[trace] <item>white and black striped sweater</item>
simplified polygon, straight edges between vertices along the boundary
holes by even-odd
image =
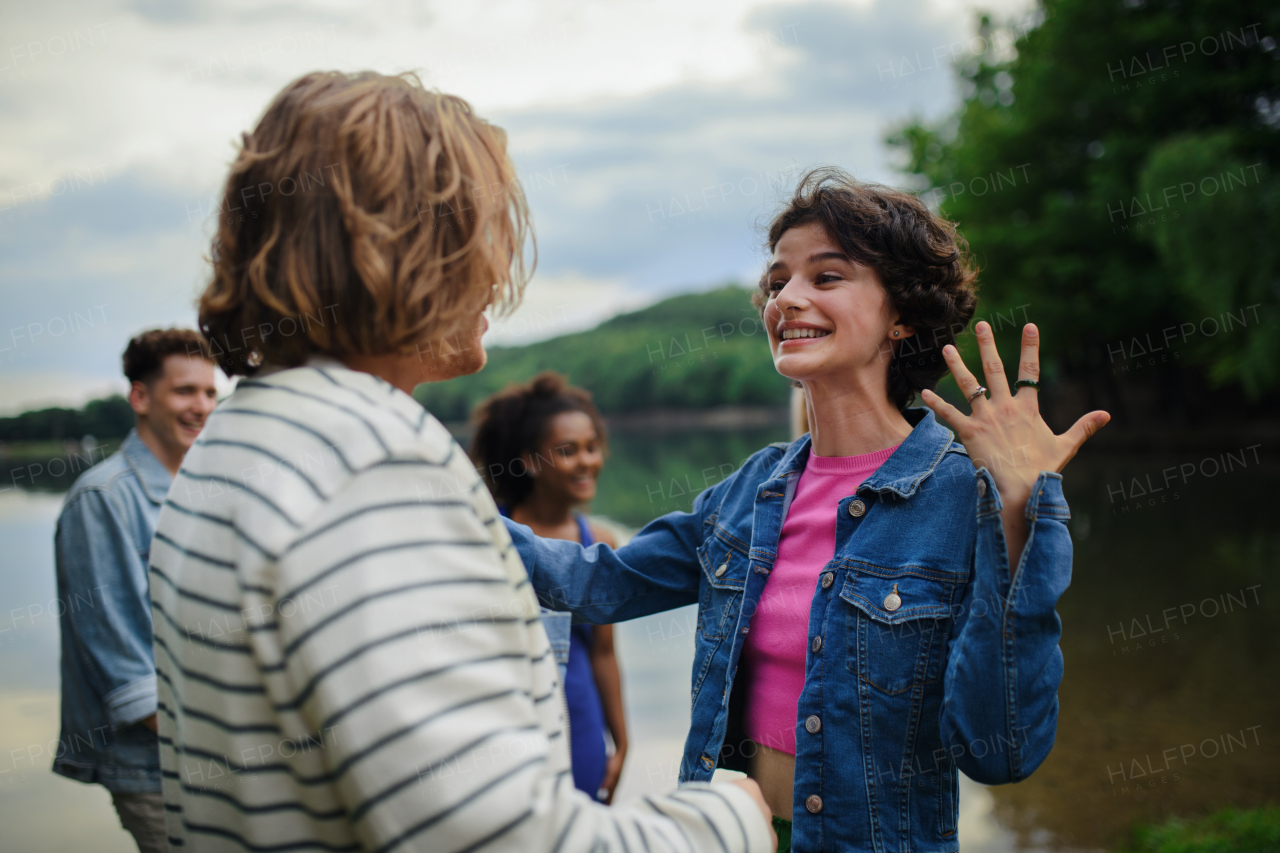
[[[196,850],[461,851],[766,851],[769,831],[749,796],[735,787],[684,787],[671,795],[612,810],[594,803],[572,785],[556,667],[528,578],[490,497],[465,455],[440,424],[406,395],[379,379],[318,358],[308,366],[245,380],[215,412],[178,473],[161,515],[150,555],[164,801],[171,846]]]

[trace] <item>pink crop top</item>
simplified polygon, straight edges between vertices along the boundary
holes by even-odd
[[[743,651],[746,679],[744,719],[746,735],[757,743],[795,756],[798,700],[803,689],[808,638],[810,607],[820,573],[834,556],[837,506],[841,499],[850,495],[893,454],[897,446],[871,453],[847,457],[822,457],[811,454],[799,479],[781,531],[775,563],[755,612]]]

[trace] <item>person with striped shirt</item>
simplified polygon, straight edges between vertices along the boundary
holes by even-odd
[[[754,782],[691,785],[617,809],[596,803],[573,787],[558,669],[527,574],[485,485],[444,427],[409,396],[415,385],[473,372],[483,366],[484,309],[516,304],[527,277],[521,259],[529,221],[501,130],[476,117],[461,99],[424,90],[413,75],[313,73],[286,86],[245,139],[225,187],[227,206],[243,210],[220,221],[212,249],[213,277],[200,301],[200,324],[222,369],[243,377],[187,454],[161,511],[150,562],[162,783],[169,845],[181,850],[468,851],[762,851],[774,849],[767,809]]]

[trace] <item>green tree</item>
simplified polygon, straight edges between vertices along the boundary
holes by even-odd
[[[90,434],[99,439],[122,439],[134,425],[134,414],[127,400],[118,394],[109,397],[91,401],[81,410],[57,407],[26,412],[19,415],[0,419],[0,441],[40,441],[70,438],[78,439]]]
[[[1280,386],[1280,183],[1276,171],[1280,150],[1280,5],[1250,0],[1043,0],[1040,24],[1020,33],[980,20],[987,51],[956,66],[964,100],[958,112],[938,122],[913,121],[891,132],[888,141],[905,155],[906,169],[970,241],[982,266],[982,314],[1024,306],[1046,336],[1046,378],[1085,378],[1104,402],[1125,407],[1114,387],[1116,370],[1156,363],[1166,410],[1177,410],[1189,367],[1219,386],[1232,385],[1254,399]],[[1005,336],[1009,364],[1017,341]]]

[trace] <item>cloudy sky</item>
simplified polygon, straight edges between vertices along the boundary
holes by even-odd
[[[0,10],[0,347],[0,415],[44,404],[74,404],[124,386],[118,358],[129,336],[154,325],[194,325],[194,301],[205,280],[213,201],[241,132],[250,128],[273,94],[292,78],[314,69],[418,71],[427,84],[469,99],[480,114],[505,127],[534,212],[540,264],[522,311],[490,331],[494,343],[522,343],[580,328],[670,294],[755,277],[761,260],[759,226],[803,167],[836,162],[863,178],[901,184],[882,140],[886,129],[912,115],[940,116],[958,101],[946,58],[974,50],[975,0],[858,0],[854,2],[725,2],[721,0],[434,2],[427,0],[286,3],[155,0],[116,2],[42,0]],[[1025,15],[1026,0],[980,3],[1001,17]]]

